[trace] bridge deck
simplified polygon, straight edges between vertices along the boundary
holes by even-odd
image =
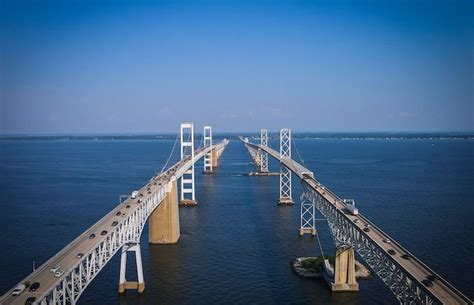
[[[11,296],[14,287],[11,289],[0,298],[0,304],[24,304],[28,297],[35,297],[37,302],[44,297],[46,293],[59,283],[68,274],[68,270],[73,269],[78,263],[80,259],[76,257],[78,253],[83,253],[85,258],[87,253],[93,251],[101,241],[105,239],[107,235],[101,235],[101,232],[105,230],[109,233],[114,227],[110,224],[116,220],[119,224],[139,206],[138,199],[145,201],[150,195],[147,190],[149,187],[152,194],[163,188],[170,180],[179,178],[192,164],[191,158],[188,157],[171,166],[166,172],[152,178],[149,182],[137,191],[144,196],[133,199],[129,198],[121,203],[55,255],[19,283],[20,284],[27,281],[31,284],[35,282],[40,283],[40,287],[35,292],[31,292],[27,289],[18,296]],[[194,161],[195,162],[204,156],[212,147],[211,148],[203,148],[196,150]],[[65,271],[61,278],[56,278],[50,270],[54,266],[59,266],[61,270]],[[93,232],[96,236],[92,239],[88,238]],[[213,146],[214,147],[220,147],[224,144],[221,143]],[[117,216],[117,212],[121,212],[121,215]],[[125,207],[129,204],[129,208]]]
[[[274,158],[278,160],[293,172],[309,186],[327,201],[331,203],[344,217],[348,218],[352,224],[360,230],[361,234],[364,234],[377,245],[386,252],[388,257],[392,260],[402,269],[415,281],[437,300],[444,304],[472,304],[468,297],[464,295],[439,275],[437,274],[387,234],[372,223],[360,213],[360,209],[358,215],[353,215],[347,212],[346,206],[338,196],[333,193],[313,178],[308,177],[305,173],[310,173],[310,171],[297,162],[289,158],[281,158],[278,152],[267,146],[263,146],[250,143],[244,143],[258,149],[262,149]],[[434,282],[432,287],[426,287],[421,281],[431,275],[435,275],[438,279]],[[408,261],[400,256],[404,254],[409,254],[412,258]],[[387,252],[390,248],[396,251],[396,255],[391,255]],[[366,225],[370,225],[370,232],[363,231]],[[389,239],[392,243],[385,243],[384,239]],[[354,223],[354,219],[359,219],[359,223]]]

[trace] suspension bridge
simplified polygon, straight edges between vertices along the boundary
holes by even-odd
[[[218,160],[229,141],[225,139],[217,144],[213,144],[212,127],[204,126],[202,144],[195,148],[194,137],[194,127],[192,123],[182,123],[173,148],[162,170],[151,178],[144,186],[129,195],[105,216],[85,231],[55,255],[13,287],[0,298],[0,304],[75,304],[92,281],[116,253],[121,253],[118,286],[119,294],[129,290],[145,291],[145,280],[143,274],[140,243],[140,238],[147,220],[149,231],[149,244],[176,244],[180,237],[179,206],[196,206],[195,185],[195,163],[203,158],[203,173],[212,174],[218,165]],[[294,205],[292,190],[292,174],[296,175],[302,186],[300,235],[310,234],[317,236],[315,213],[317,209],[326,219],[336,246],[336,259],[334,268],[326,264],[325,277],[332,291],[357,291],[359,287],[355,277],[354,255],[356,251],[389,288],[402,304],[472,304],[472,301],[366,218],[355,210],[350,201],[340,198],[315,179],[314,173],[291,157],[291,130],[285,129],[280,130],[280,147],[278,152],[269,146],[267,129],[261,129],[260,144],[252,143],[246,138],[241,138],[262,175],[269,174],[269,157],[276,159],[280,165],[280,194],[278,205]],[[133,251],[138,281],[127,281],[127,256]],[[177,144],[180,139],[180,160],[175,164],[168,166]]]

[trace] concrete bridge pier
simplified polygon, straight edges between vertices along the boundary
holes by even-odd
[[[136,290],[140,293],[144,293],[145,286],[143,273],[141,253],[140,247],[140,243],[131,243],[123,246],[122,249],[120,270],[119,293],[124,293],[128,289],[132,289]],[[127,254],[129,252],[135,252],[137,272],[138,281],[127,281],[126,276]]]
[[[149,228],[149,243],[154,244],[172,244],[177,243],[180,237],[179,211],[178,202],[178,193],[177,180],[175,179],[168,183],[166,195],[162,202],[152,213],[149,218],[148,226]]]
[[[334,292],[352,292],[359,291],[359,286],[356,280],[355,273],[355,263],[354,250],[352,246],[345,245],[337,247],[336,252],[335,263],[334,282],[331,286],[331,290]]]

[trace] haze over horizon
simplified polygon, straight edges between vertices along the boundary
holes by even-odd
[[[472,1],[348,1],[217,2],[129,1],[120,2],[96,1],[1,1],[0,9],[0,134],[160,133],[177,131],[181,121],[192,121],[198,126],[211,125],[215,132],[273,130],[286,126],[300,132],[333,132],[474,131],[474,5]]]

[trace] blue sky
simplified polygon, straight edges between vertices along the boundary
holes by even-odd
[[[113,1],[2,1],[0,5],[0,63],[1,133],[176,132],[181,121],[193,121],[197,127],[210,123],[216,131],[256,131],[262,128],[274,130],[284,127],[304,131],[474,131],[474,58],[474,1],[269,1],[255,2],[233,1],[210,2],[206,1]]]

